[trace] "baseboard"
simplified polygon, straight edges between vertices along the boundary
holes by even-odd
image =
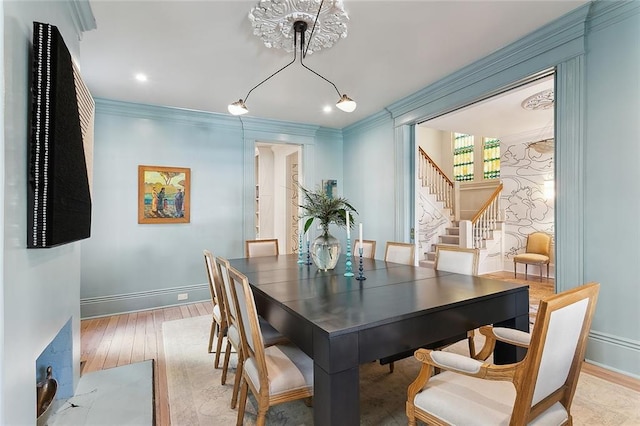
[[[81,319],[127,313],[171,306],[188,303],[193,303],[211,299],[208,284],[200,284],[147,291],[80,299]],[[188,298],[183,300],[179,300],[178,295],[188,294]]]
[[[587,350],[585,357],[586,361],[606,369],[638,379],[640,379],[640,342],[627,339],[612,335],[592,330],[589,335]]]

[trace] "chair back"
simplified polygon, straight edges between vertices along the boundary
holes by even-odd
[[[462,248],[454,246],[443,246],[437,245],[434,269],[439,271],[443,271],[467,275],[477,275],[478,268],[479,250],[477,249]]]
[[[521,419],[523,424],[527,423],[538,414],[559,402],[569,411],[575,391],[586,347],[587,340],[595,308],[600,285],[596,283],[590,283],[541,300],[529,348],[523,362],[525,366],[520,382],[516,384],[517,394],[511,421]]]
[[[414,244],[409,243],[393,242],[388,241],[386,244],[384,261],[411,265],[415,265],[415,248]]]
[[[264,351],[264,342],[259,322],[259,319],[252,290],[251,289],[247,277],[233,267],[229,267],[229,274],[232,292],[233,291],[236,304],[236,309],[238,313],[238,327],[242,342],[242,349],[246,359],[255,358],[257,367],[260,372],[260,377],[261,389],[265,384],[268,390],[268,379],[266,374],[267,370]]]
[[[278,240],[276,239],[261,239],[259,240],[247,240],[245,244],[245,249],[246,257],[251,258],[251,257],[272,256],[279,255]]]
[[[549,256],[551,249],[551,236],[543,232],[535,232],[528,235],[527,240],[526,249],[526,253],[531,253]]]
[[[226,305],[224,302],[224,298],[223,289],[218,269],[216,265],[215,259],[211,251],[204,249],[203,253],[206,271],[213,305],[218,306],[221,312],[221,316],[224,317]]]
[[[239,330],[237,310],[237,304],[235,300],[235,296],[232,291],[231,282],[229,271],[231,267],[227,259],[221,257],[217,257],[215,263],[217,267],[222,289],[226,303],[226,308],[225,312],[228,324],[233,326]]]
[[[376,240],[362,240],[363,255],[362,253],[363,258],[375,258],[376,244]],[[356,239],[353,246],[353,256],[358,258],[359,254],[360,240]]]

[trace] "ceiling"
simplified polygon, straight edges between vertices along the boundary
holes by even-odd
[[[344,7],[349,16],[348,36],[330,48],[307,56],[304,63],[335,83],[339,90],[357,101],[358,107],[354,113],[345,113],[335,108],[338,97],[333,87],[296,63],[252,92],[247,104],[250,116],[312,124],[333,128],[342,128],[383,110],[389,105],[415,92],[511,43],[587,2],[583,0],[445,1],[382,1],[344,0]],[[82,75],[94,97],[228,114],[226,105],[246,96],[249,89],[290,61],[293,54],[265,47],[260,38],[253,35],[248,13],[259,1],[183,0],[150,0],[136,1],[90,0],[98,29],[84,33],[80,44]],[[148,75],[148,81],[140,84],[133,76],[141,72]],[[327,105],[335,106],[331,112],[322,112]]]

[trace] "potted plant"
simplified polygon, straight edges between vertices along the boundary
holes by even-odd
[[[303,194],[304,204],[300,206],[303,210],[302,216],[309,218],[305,221],[304,228],[304,233],[308,230],[316,219],[319,220],[322,231],[321,235],[316,238],[311,245],[310,250],[312,259],[318,268],[325,271],[332,269],[336,266],[341,250],[341,245],[339,240],[332,236],[329,232],[329,225],[332,223],[342,227],[351,226],[354,222],[352,213],[358,213],[344,197],[331,197],[326,192],[321,189],[312,191],[300,186],[300,188]],[[349,211],[349,223],[347,224],[346,212]]]

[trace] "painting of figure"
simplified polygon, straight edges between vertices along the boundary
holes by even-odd
[[[158,166],[148,166],[140,165],[138,169],[139,188],[138,195],[138,224],[189,223],[190,219],[190,169],[185,168]]]

